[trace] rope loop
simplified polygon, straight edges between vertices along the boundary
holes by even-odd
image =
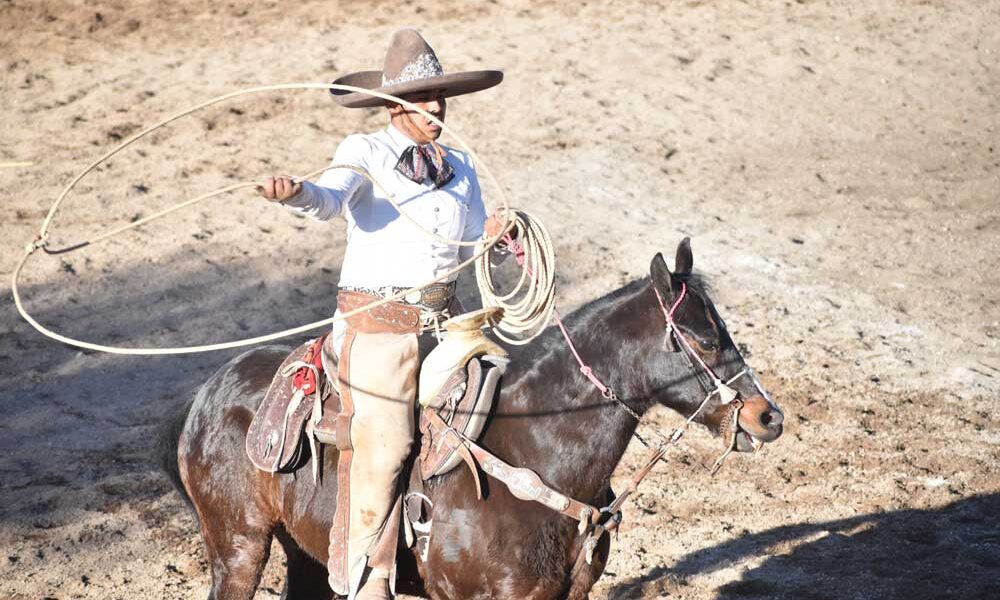
[[[476,263],[476,278],[484,307],[499,307],[503,309],[503,316],[493,331],[501,340],[514,345],[527,344],[542,332],[548,324],[555,308],[555,259],[552,241],[548,232],[540,222],[525,211],[506,211],[503,216],[510,220],[500,235],[501,247],[511,252],[522,269],[517,282],[509,292],[501,292],[493,274],[494,267],[488,254],[481,254]]]

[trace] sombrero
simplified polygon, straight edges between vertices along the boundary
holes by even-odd
[[[497,70],[480,70],[445,74],[433,49],[415,29],[400,29],[393,34],[381,71],[363,71],[352,73],[336,79],[333,83],[358,87],[397,96],[432,90],[440,91],[444,98],[475,92],[495,86],[502,81],[503,73]],[[348,92],[330,89],[331,94],[340,105],[350,108],[362,108],[386,105],[386,100],[357,92]]]

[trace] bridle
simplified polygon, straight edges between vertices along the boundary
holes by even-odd
[[[728,407],[727,414],[723,421],[723,428],[729,435],[727,447],[724,453],[716,460],[711,469],[712,474],[718,471],[724,461],[737,445],[736,437],[739,432],[739,413],[744,404],[737,391],[729,385],[744,376],[750,375],[756,387],[761,389],[748,366],[730,379],[723,381],[694,349],[680,330],[675,320],[674,316],[687,294],[688,288],[686,282],[682,281],[680,292],[671,307],[668,310],[660,292],[651,279],[651,285],[665,319],[665,333],[668,339],[672,339],[679,352],[683,355],[690,370],[707,395],[697,409],[688,417],[683,426],[675,430],[670,439],[671,443],[677,443],[687,426],[698,416],[714,395],[718,394],[721,402]]]
[[[745,368],[734,377],[724,382],[695,350],[685,336],[681,334],[680,329],[675,320],[674,316],[687,294],[688,290],[686,282],[681,282],[680,292],[671,307],[667,309],[660,292],[652,282],[651,284],[665,319],[665,331],[667,338],[672,340],[675,346],[685,359],[688,366],[706,394],[706,400],[718,392],[723,403],[728,404],[738,402],[738,392],[728,385],[748,373],[749,369]],[[702,405],[693,413],[692,417],[696,416],[703,408],[707,402],[703,401]]]
[[[668,436],[658,429],[654,431],[659,441],[653,446],[634,431],[633,435],[650,450],[643,464],[635,473],[625,489],[607,506],[599,508],[575,501],[576,510],[567,511],[566,507],[556,508],[561,513],[579,519],[580,534],[588,533],[573,573],[582,565],[581,559],[590,564],[598,543],[604,533],[616,529],[622,518],[621,507],[672,446],[677,444],[687,428],[702,411],[714,395],[719,394],[721,400],[730,407],[729,443],[726,451],[716,461],[710,472],[716,473],[727,456],[736,448],[737,442],[739,412],[743,405],[738,392],[729,385],[749,374],[759,391],[764,392],[748,366],[727,381],[721,380],[715,372],[695,351],[680,331],[674,316],[688,292],[687,284],[681,281],[681,290],[671,308],[667,309],[659,291],[651,280],[652,285],[665,319],[665,332],[668,339],[672,339],[685,357],[690,369],[706,393],[705,398],[694,412]],[[617,396],[614,389],[604,383],[585,362],[577,350],[558,312],[553,309],[552,315],[583,375],[591,382],[604,398],[613,401],[638,422],[642,416]],[[506,235],[505,242],[527,274],[534,276],[532,270],[526,263],[524,250],[512,236]],[[463,437],[441,421],[442,430],[452,432],[465,446],[476,448],[484,458],[497,458],[480,448],[471,440]],[[545,491],[552,491],[536,474],[534,488]],[[495,473],[513,491],[512,484]],[[570,504],[567,496],[566,505]]]
[[[743,406],[743,401],[739,399],[739,392],[729,386],[742,377],[749,375],[759,390],[763,391],[748,366],[724,382],[692,347],[681,333],[674,316],[689,291],[686,282],[681,282],[681,290],[671,307],[667,308],[659,291],[651,277],[651,284],[665,319],[665,333],[668,340],[672,339],[684,357],[691,371],[707,395],[694,412],[667,437],[660,429],[653,430],[659,441],[656,445],[651,445],[636,432],[632,434],[650,450],[642,465],[634,474],[627,486],[609,505],[598,510],[602,518],[588,536],[581,550],[583,558],[590,564],[597,544],[604,532],[616,529],[622,518],[621,508],[657,463],[663,459],[671,445],[677,445],[687,428],[702,411],[714,395],[719,394],[721,400],[730,407],[727,415],[729,436],[727,448],[710,469],[711,474],[715,474],[737,445],[739,411]],[[554,313],[554,318],[579,366],[581,373],[589,379],[605,398],[613,401],[638,422],[642,416],[619,398],[613,389],[602,382],[582,359],[558,313]]]

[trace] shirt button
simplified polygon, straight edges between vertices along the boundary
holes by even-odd
[[[435,213],[440,212],[440,208],[438,207],[434,207],[434,211]]]
[[[438,231],[438,229],[437,228],[433,228],[432,232],[436,234]]]

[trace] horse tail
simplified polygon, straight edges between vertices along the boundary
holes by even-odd
[[[159,433],[157,448],[158,464],[168,477],[176,490],[181,496],[187,506],[196,513],[194,506],[182,482],[179,469],[178,458],[179,439],[184,428],[189,413],[196,397],[194,395],[163,425]]]

